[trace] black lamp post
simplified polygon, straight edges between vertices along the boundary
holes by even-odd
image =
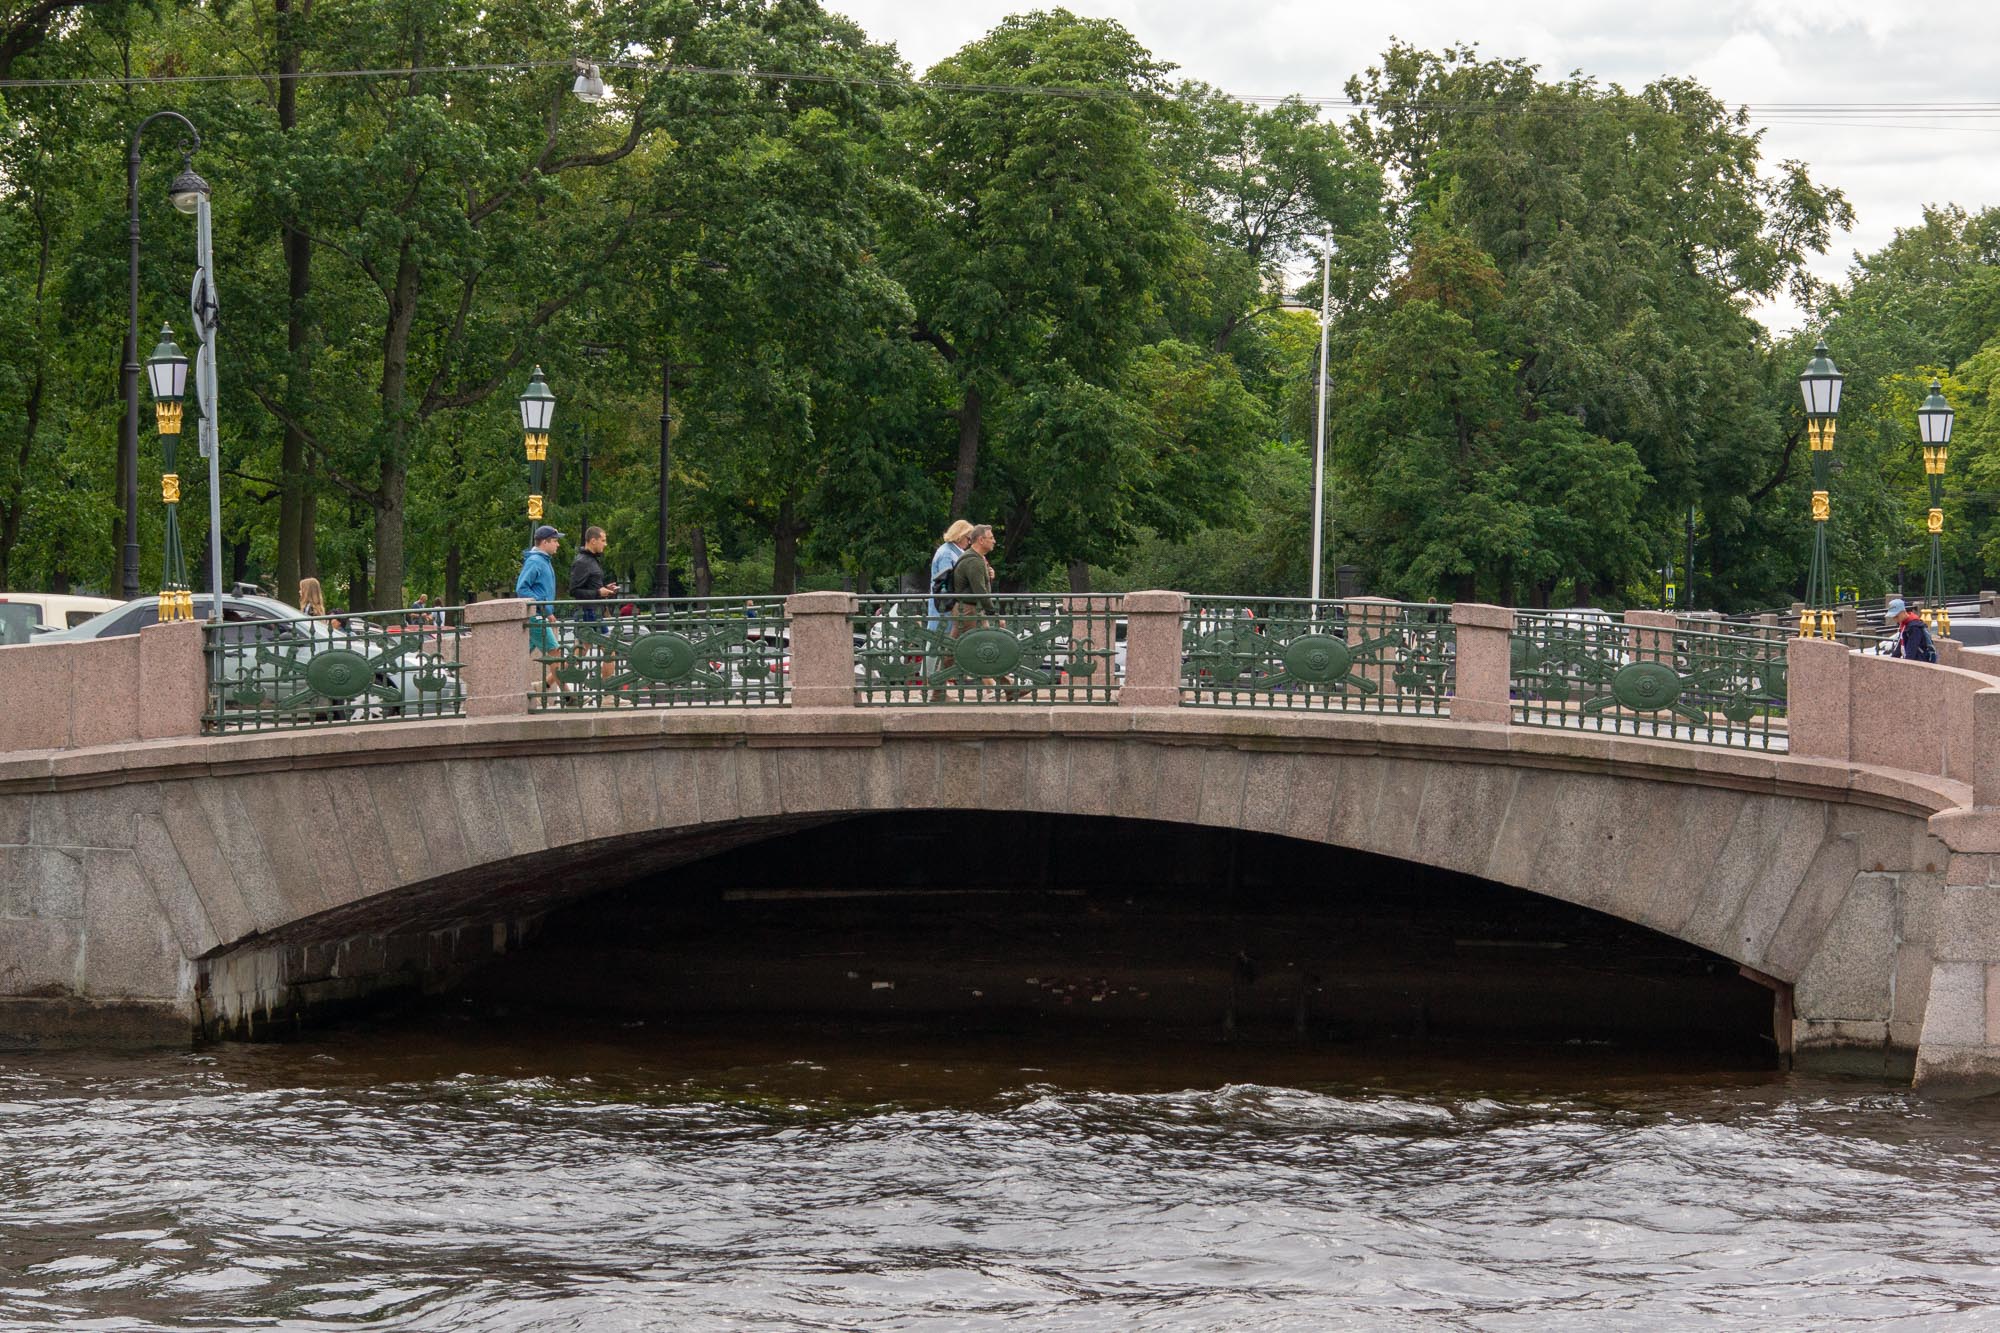
[[[1928,393],[1917,414],[1930,497],[1927,524],[1930,540],[1930,553],[1926,587],[1926,606],[1921,616],[1936,635],[1949,637],[1950,621],[1944,602],[1941,550],[1941,534],[1943,525],[1942,488],[1954,418],[1953,410],[1942,393],[1940,380],[1933,378]]]
[[[188,586],[178,513],[180,486],[178,471],[178,447],[182,430],[189,361],[174,342],[170,327],[163,326],[159,342],[145,363],[162,447],[162,499],[165,510],[165,532],[161,585],[158,600],[158,618],[162,621],[193,620],[193,596]]]
[[[1838,412],[1843,381],[1822,338],[1817,344],[1813,356],[1799,378],[1806,413],[1813,482],[1811,505],[1814,532],[1800,636],[1833,639],[1836,629],[1827,534],[1830,511],[1829,488]]]
[[[531,531],[542,523],[544,515],[542,486],[555,400],[547,384],[541,366],[533,367],[530,382],[518,399],[525,442],[525,450],[531,473],[531,490],[527,500],[527,510]]]
[[[171,188],[170,197],[177,211],[193,215],[199,200],[183,190],[183,182],[192,176],[192,156],[200,147],[199,134],[191,121],[176,111],[164,110],[145,117],[131,132],[127,156],[128,216],[128,319],[122,367],[124,411],[121,444],[123,539],[121,555],[121,593],[128,600],[140,596],[139,567],[137,476],[138,467],[139,363],[138,354],[140,221],[138,192],[141,136],[149,125],[164,118],[178,121],[185,131],[182,142],[183,171]]]

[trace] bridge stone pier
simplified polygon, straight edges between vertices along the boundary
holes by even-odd
[[[284,1032],[317,1012],[388,989],[437,988],[520,943],[550,911],[599,888],[789,830],[869,812],[985,809],[1118,817],[1270,833],[1456,871],[1597,910],[1711,951],[1770,988],[1782,1048],[1954,1088],[2000,1085],[2000,681],[1963,667],[1885,661],[1830,642],[1790,641],[1788,746],[1756,752],[1580,727],[1522,725],[1511,677],[1515,612],[1464,604],[1452,608],[1454,689],[1435,712],[1188,706],[1182,595],[1127,594],[1127,662],[1113,702],[863,706],[857,699],[851,599],[835,593],[790,598],[790,691],[783,705],[532,710],[524,609],[515,602],[467,608],[463,716],[233,735],[203,735],[201,629],[163,625],[120,645],[29,645],[0,652],[0,1043],[153,1042]],[[1671,629],[1637,617],[1633,633]]]

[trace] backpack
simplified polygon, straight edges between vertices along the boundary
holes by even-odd
[[[931,580],[930,591],[932,600],[941,605],[950,604],[954,599],[952,578],[956,565],[943,570]]]

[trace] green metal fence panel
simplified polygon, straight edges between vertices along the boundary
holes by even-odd
[[[1749,749],[1780,750],[1787,748],[1786,638],[1757,633],[1713,633],[1625,624],[1606,613],[1517,612],[1512,640],[1513,719],[1517,724],[1569,728]]]
[[[209,685],[204,729],[216,734],[460,716],[463,710],[459,655],[461,632],[458,608],[419,608],[397,611],[359,612],[336,616],[224,621],[203,626]]]
[[[1729,618],[1698,615],[1676,616],[1677,627],[1688,632],[1716,634],[1781,643],[1800,635],[1796,617],[1787,617],[1775,625],[1764,625],[1756,621],[1739,617]],[[1892,627],[1865,621],[1859,629],[1835,633],[1834,640],[1855,650],[1880,655],[1887,654],[1896,635]]]
[[[789,699],[790,625],[782,599],[607,599],[607,603],[557,602],[552,614],[537,612],[529,618],[530,648],[537,664],[529,695],[530,711],[640,707],[783,705]]]
[[[1113,702],[1123,673],[1124,652],[1117,596],[995,594],[947,608],[923,596],[863,597],[853,621],[857,702],[864,704],[1104,704]]]
[[[1306,709],[1442,715],[1454,686],[1455,634],[1448,605],[1375,601],[1191,597],[1183,619],[1182,702],[1187,705]]]

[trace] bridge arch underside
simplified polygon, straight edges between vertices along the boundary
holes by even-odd
[[[1726,785],[1728,776],[1680,769],[1653,776],[1508,753],[1346,751],[1241,738],[1009,736],[956,740],[886,734],[862,743],[683,744],[667,736],[529,754],[460,750],[438,757],[229,774],[225,771],[0,801],[26,804],[30,845],[41,831],[113,830],[82,855],[71,954],[54,935],[44,976],[15,975],[7,993],[148,1004],[210,1034],[267,1031],[321,1005],[412,982],[440,986],[518,945],[550,913],[603,887],[659,875],[730,848],[871,813],[976,810],[1132,820],[1283,836],[1489,880],[1639,925],[1747,968],[1793,1007],[1792,1035],[1800,1052],[1843,1050],[1906,1063],[1921,1033],[1946,856],[1920,813]]]

